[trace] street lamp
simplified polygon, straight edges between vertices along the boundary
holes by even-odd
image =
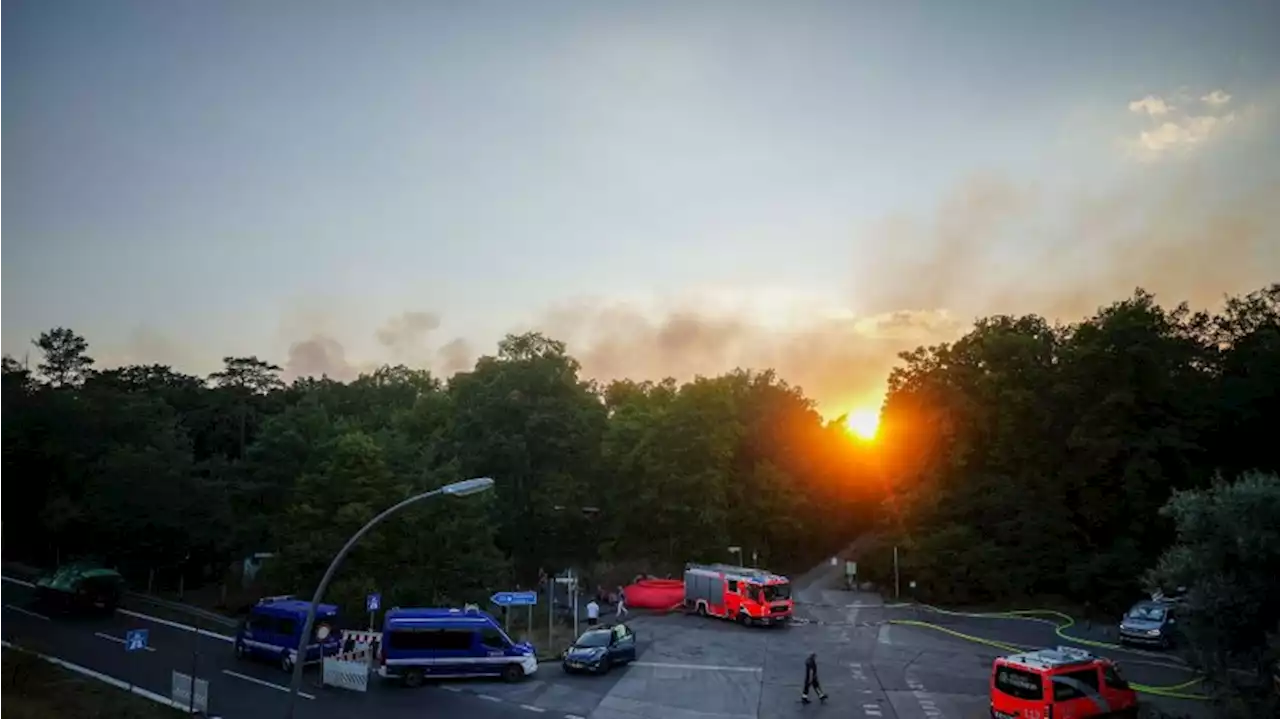
[[[387,509],[373,518],[350,538],[334,558],[322,578],[312,598],[295,657],[286,714],[287,719],[294,718],[294,709],[299,691],[317,609],[325,591],[343,560],[363,536],[389,516],[412,504],[438,495],[467,496],[490,490],[494,485],[494,479],[487,477],[477,477],[456,482],[410,497]]]

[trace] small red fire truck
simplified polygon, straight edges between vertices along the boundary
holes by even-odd
[[[779,624],[787,622],[793,614],[794,607],[789,579],[760,569],[721,564],[700,565],[689,564],[684,572],[684,603],[686,610],[705,616],[713,616],[737,621],[746,624]]]

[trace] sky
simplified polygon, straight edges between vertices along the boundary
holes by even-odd
[[[1009,2],[535,2],[80,0],[3,0],[3,351],[22,360],[40,331],[65,325],[85,336],[99,365],[161,362],[198,375],[217,369],[225,355],[256,355],[283,365],[287,377],[326,374],[343,380],[387,361],[427,367],[445,375],[468,367],[507,333],[538,329],[566,342],[591,378],[657,379],[769,366],[808,392],[828,416],[879,402],[898,351],[958,338],[977,316],[1031,312],[1073,322],[1143,286],[1164,302],[1206,307],[1280,279],[1280,4],[1269,0]]]

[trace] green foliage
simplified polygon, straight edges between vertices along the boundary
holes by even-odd
[[[1162,307],[1142,290],[1074,325],[1053,326],[1037,316],[988,318],[954,343],[907,352],[891,376],[884,421],[885,464],[894,481],[883,528],[905,547],[901,566],[919,583],[922,596],[937,602],[1021,601],[1040,594],[1062,597],[1117,612],[1142,595],[1141,576],[1173,539],[1173,521],[1158,512],[1174,491],[1206,487],[1217,471],[1280,470],[1274,432],[1280,419],[1280,284],[1229,302],[1220,316]]]
[[[1278,708],[1268,686],[1276,662],[1280,660],[1280,596],[1277,592],[1280,574],[1280,476],[1249,472],[1233,483],[1217,482],[1207,489],[1176,492],[1160,512],[1175,522],[1177,542],[1162,555],[1155,569],[1146,576],[1149,584],[1159,587],[1187,586],[1187,610],[1180,622],[1190,641],[1196,663],[1205,670],[1216,693],[1238,716],[1264,716],[1268,700],[1271,712]]]
[[[819,417],[804,396],[769,373],[738,372],[686,384],[617,382],[601,387],[585,380],[563,344],[534,333],[506,337],[493,355],[444,383],[421,370],[384,366],[349,383],[304,378],[285,388],[276,366],[254,357],[225,359],[223,369],[201,380],[161,366],[131,366],[90,373],[88,362],[47,358],[38,380],[11,359],[4,364],[5,462],[17,498],[4,522],[6,553],[43,564],[90,552],[116,564],[138,584],[155,572],[163,585],[185,574],[188,588],[254,551],[278,554],[263,572],[264,591],[307,594],[335,554],[366,521],[404,498],[471,476],[493,476],[498,483],[491,495],[430,500],[393,516],[365,536],[338,572],[328,598],[349,607],[362,605],[364,593],[378,589],[389,606],[483,601],[495,589],[535,584],[541,571],[598,566],[597,581],[610,584],[631,578],[619,568],[671,572],[690,560],[727,560],[730,544],[777,570],[804,566],[842,545],[869,521],[878,494],[868,480],[866,451]],[[44,344],[66,356],[84,356],[88,345],[72,333],[56,330]]]

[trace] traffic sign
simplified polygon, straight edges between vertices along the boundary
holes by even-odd
[[[126,635],[125,644],[126,651],[135,651],[147,649],[148,633],[148,629],[135,629],[127,631]]]
[[[491,596],[491,601],[495,604],[505,607],[516,606],[529,606],[537,604],[537,593],[533,591],[515,591],[513,592],[498,592]]]
[[[367,611],[372,612],[377,612],[380,608],[380,593],[370,593],[367,597],[366,606],[367,604]]]

